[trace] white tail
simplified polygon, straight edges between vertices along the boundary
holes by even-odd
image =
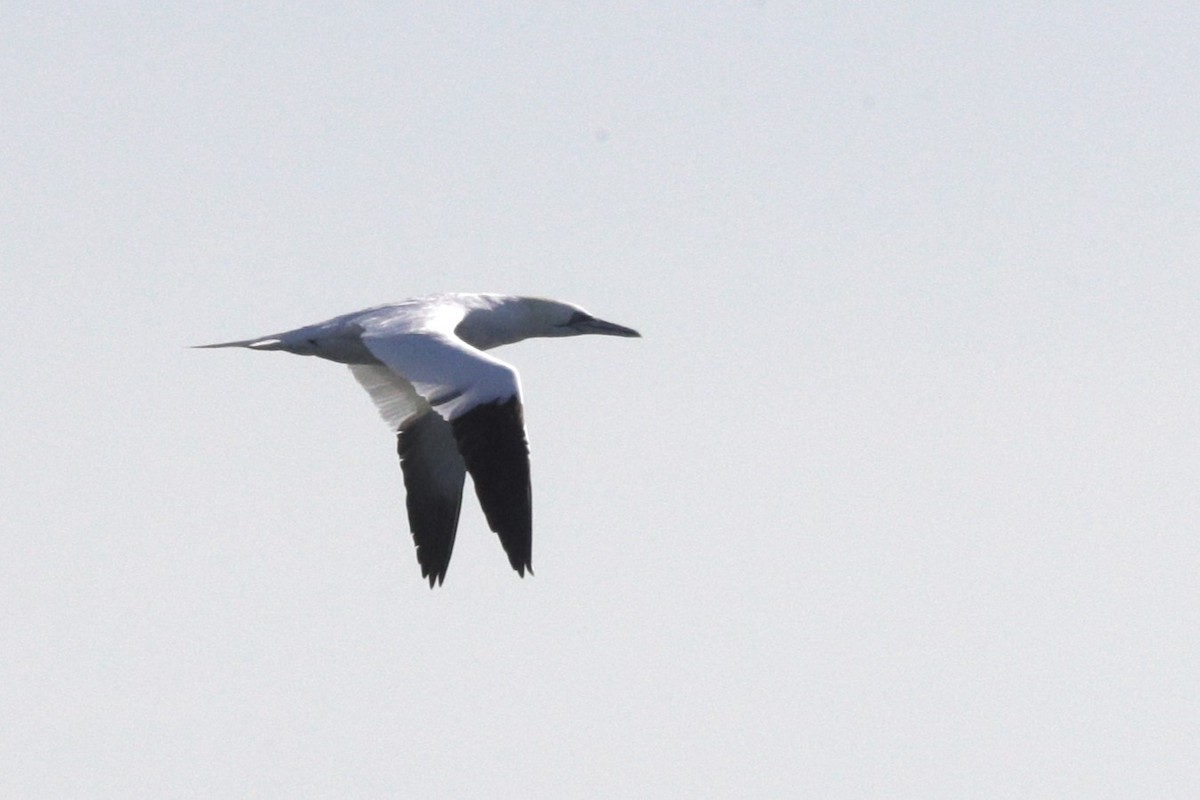
[[[279,350],[283,349],[283,345],[280,339],[274,336],[267,336],[254,339],[228,342],[193,346],[193,349],[209,349],[220,348],[241,347],[259,350]]]

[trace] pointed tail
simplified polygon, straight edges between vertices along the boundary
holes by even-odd
[[[257,350],[279,350],[283,347],[282,342],[277,336],[268,336],[253,339],[227,342],[193,346],[192,349],[207,349],[239,347],[247,348]]]

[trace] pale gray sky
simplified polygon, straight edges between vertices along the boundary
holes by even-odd
[[[1192,4],[797,4],[771,1],[674,4],[200,4],[7,4],[0,40],[0,470],[0,795],[16,797],[426,796],[551,797],[1193,797],[1200,793],[1200,607],[1194,586],[1200,565],[1200,269],[1200,14]],[[646,337],[528,342],[496,352],[521,370],[534,458],[535,578],[518,580],[473,501],[467,503],[446,586],[430,591],[412,553],[392,439],[345,368],[279,354],[186,351],[189,344],[268,333],[381,302],[446,290],[537,294],[575,302]]]

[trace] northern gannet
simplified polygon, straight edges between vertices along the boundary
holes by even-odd
[[[531,569],[531,498],[529,460],[518,375],[514,368],[483,351],[534,337],[556,337],[592,334],[639,337],[638,331],[596,318],[577,306],[545,299],[488,294],[451,293],[417,298],[342,315],[316,324],[258,338],[198,346],[202,348],[241,347],[319,357],[347,364],[397,438],[410,526],[423,576],[432,587],[444,580],[455,539],[465,475],[469,471],[489,527],[498,534],[511,566],[522,576]]]

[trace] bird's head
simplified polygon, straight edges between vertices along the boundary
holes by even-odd
[[[571,304],[539,298],[492,295],[475,295],[471,297],[479,304],[466,314],[456,330],[459,336],[475,346],[485,349],[536,337],[559,337],[589,334],[640,337],[639,333],[632,329],[596,318],[584,310]]]
[[[586,311],[572,304],[538,298],[522,298],[526,307],[531,330],[535,331],[529,336],[548,337],[557,337],[590,334],[630,337],[641,337],[636,330],[597,318]]]

